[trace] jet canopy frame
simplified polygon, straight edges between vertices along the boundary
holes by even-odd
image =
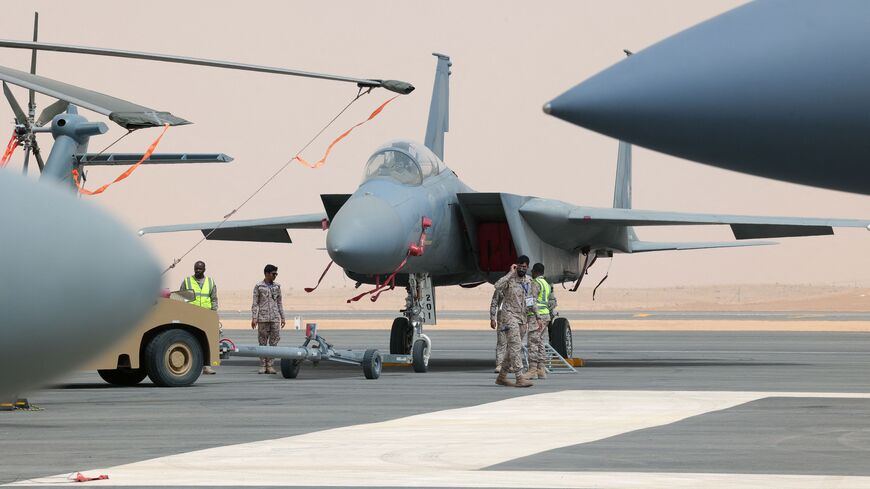
[[[446,165],[425,145],[411,141],[394,140],[378,148],[367,161],[363,178],[363,182],[376,178],[389,178],[406,185],[417,186],[429,178],[437,175],[446,169]]]

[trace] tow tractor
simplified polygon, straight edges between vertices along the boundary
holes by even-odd
[[[220,339],[220,358],[226,359],[232,356],[245,357],[263,357],[280,358],[280,370],[283,378],[297,378],[305,360],[312,362],[315,366],[322,360],[361,366],[366,379],[379,379],[384,363],[404,365],[412,365],[412,355],[383,355],[376,349],[368,349],[364,351],[344,350],[337,350],[318,333],[316,323],[308,323],[305,330],[306,339],[300,347],[259,346],[255,345],[236,345],[232,340],[225,338]]]

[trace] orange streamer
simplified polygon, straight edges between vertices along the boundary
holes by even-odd
[[[372,112],[367,119],[353,126],[338,137],[329,145],[323,157],[318,161],[314,163],[310,163],[299,155],[295,156],[291,161],[295,160],[300,162],[303,165],[313,169],[318,168],[324,165],[331,151],[336,144],[347,136],[356,128],[375,118],[386,106],[388,104],[398,97],[398,95],[389,99]]]
[[[3,155],[0,159],[0,169],[6,166],[11,158],[11,157],[18,145],[17,137],[14,130],[12,136],[7,146]]]
[[[77,169],[72,169],[72,176],[80,193],[82,194],[91,196],[103,193],[107,188],[113,184],[125,179],[131,174],[146,160],[152,155],[163,136],[169,127],[169,124],[164,124],[163,132],[153,141],[141,159],[121,174],[111,182],[100,187],[93,191],[91,191],[84,189],[79,179],[79,175]]]

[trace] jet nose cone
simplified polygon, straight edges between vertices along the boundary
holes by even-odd
[[[332,260],[345,269],[358,273],[378,274],[391,272],[401,262],[408,245],[407,231],[403,228],[401,219],[396,210],[382,199],[368,195],[349,200],[341,209],[330,224],[326,242],[328,252]]]

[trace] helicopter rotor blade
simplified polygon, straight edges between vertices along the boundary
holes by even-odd
[[[66,111],[69,105],[69,102],[62,100],[58,100],[44,109],[43,109],[35,123],[36,127],[41,127],[52,120],[57,115]]]
[[[414,86],[409,83],[396,80],[390,80],[358,78],[275,67],[208,59],[142,52],[49,43],[7,40],[0,40],[0,47],[24,49],[34,49],[63,52],[138,59],[213,67],[287,75],[355,83],[361,88],[372,87],[381,87],[396,93],[407,94],[414,90]]]
[[[18,124],[22,124],[29,128],[29,124],[26,116],[20,105],[5,82],[3,82],[3,91],[15,115]]]
[[[31,60],[30,73],[34,75],[36,74],[37,50],[33,48],[31,55]],[[29,91],[29,110],[32,116],[35,112],[35,91],[31,89]],[[38,42],[38,23],[39,15],[37,11],[34,15],[33,42]]]

